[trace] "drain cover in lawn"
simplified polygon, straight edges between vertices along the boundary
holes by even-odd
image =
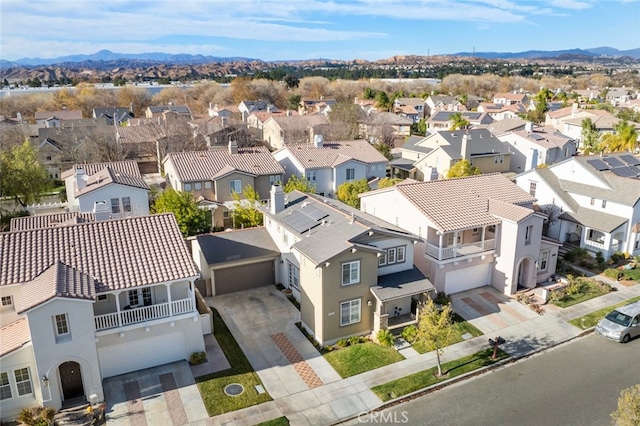
[[[229,396],[237,396],[243,393],[244,389],[242,385],[240,384],[228,384],[224,389],[225,394]]]

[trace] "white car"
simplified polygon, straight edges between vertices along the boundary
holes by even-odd
[[[640,336],[640,301],[638,301],[616,309],[609,313],[606,317],[599,321],[595,329],[601,335],[609,339],[624,343],[628,342],[633,338]]]

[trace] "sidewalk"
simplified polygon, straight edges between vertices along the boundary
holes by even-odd
[[[283,416],[287,417],[291,425],[328,425],[356,417],[362,413],[382,407],[383,403],[370,389],[375,386],[436,366],[435,353],[417,354],[410,352],[411,356],[399,362],[370,371],[345,379],[336,379],[333,375],[321,385],[285,395],[282,389],[274,396],[274,401],[212,418],[207,420],[206,424],[219,425],[249,425]],[[488,339],[499,335],[507,341],[501,348],[513,358],[520,358],[559,344],[581,335],[584,331],[571,325],[567,321],[640,295],[640,283],[630,287],[623,286],[605,277],[599,276],[598,279],[612,284],[618,290],[608,294],[560,310],[547,310],[545,314],[494,331],[495,335],[483,335],[445,348],[442,359],[449,361],[477,352],[488,347]],[[275,374],[263,363],[258,373],[263,380],[269,380],[269,376]],[[306,352],[303,357],[318,364],[317,355]],[[269,385],[265,382],[265,387],[269,390]],[[328,378],[326,372],[322,375]]]

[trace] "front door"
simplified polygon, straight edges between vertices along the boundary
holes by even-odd
[[[84,395],[84,391],[80,366],[77,362],[69,361],[60,365],[58,370],[59,372],[63,394],[63,399],[66,400],[82,396]]]

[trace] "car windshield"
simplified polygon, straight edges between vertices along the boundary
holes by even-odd
[[[606,317],[606,319],[617,324],[623,325],[624,326],[628,326],[631,319],[631,317],[629,316],[614,310],[613,312],[609,313]]]

